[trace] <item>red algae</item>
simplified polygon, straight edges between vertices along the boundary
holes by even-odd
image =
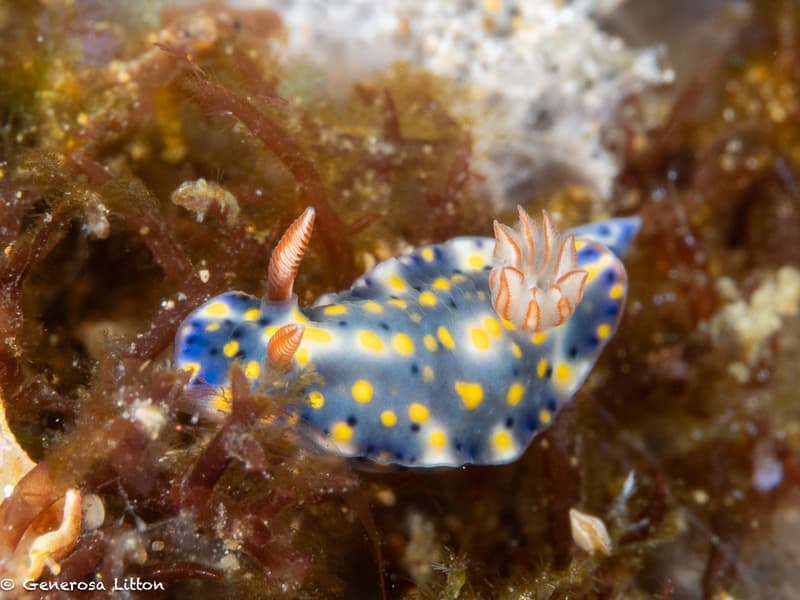
[[[52,583],[141,578],[165,583],[164,597],[347,597],[438,598],[791,597],[800,587],[790,560],[793,525],[800,477],[800,420],[796,400],[799,321],[792,274],[800,267],[798,115],[800,9],[790,1],[755,2],[728,54],[709,58],[674,101],[662,127],[623,131],[625,164],[609,206],[578,186],[566,185],[527,203],[550,210],[564,226],[607,212],[641,215],[644,225],[628,261],[632,295],[622,327],[576,399],[518,462],[500,467],[377,472],[319,453],[302,424],[284,408],[300,394],[275,373],[255,392],[234,369],[229,413],[218,423],[194,419],[186,375],[173,372],[166,357],[179,322],[203,301],[230,288],[263,294],[268,257],[281,232],[303,207],[316,208],[318,229],[295,285],[302,304],[350,284],[364,269],[411,246],[489,230],[492,216],[472,164],[473,133],[449,110],[448,99],[465,91],[404,64],[365,79],[339,97],[303,93],[303,83],[323,72],[284,63],[277,49],[286,33],[277,15],[267,10],[238,11],[217,6],[134,16],[120,9],[89,10],[95,3],[23,3],[5,16],[0,94],[0,247],[0,389],[14,433],[38,464],[0,505],[0,551],[13,552],[27,529],[73,486],[100,499],[105,513],[45,578]],[[573,508],[600,518],[610,533],[610,555],[586,554],[571,539],[569,512]],[[769,310],[764,328],[744,327]],[[664,97],[642,97],[630,103],[665,103]],[[774,307],[763,296],[785,298]]]

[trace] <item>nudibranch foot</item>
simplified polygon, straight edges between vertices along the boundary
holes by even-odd
[[[325,296],[313,306],[301,310],[290,289],[313,223],[313,213],[305,213],[292,227],[291,241],[279,247],[271,262],[289,265],[274,288],[283,290],[262,300],[234,291],[210,300],[188,316],[178,331],[175,347],[176,367],[191,371],[190,386],[205,391],[206,405],[221,411],[230,400],[228,370],[237,361],[254,388],[260,383],[267,366],[284,370],[286,379],[313,372],[317,376],[302,379],[304,399],[291,409],[301,416],[322,448],[340,455],[414,467],[457,466],[467,463],[498,464],[515,460],[552,421],[557,410],[574,396],[617,328],[623,313],[627,294],[627,275],[620,258],[639,226],[636,218],[613,219],[558,234],[545,214],[539,229],[521,209],[518,229],[497,225],[498,238],[462,237],[416,249],[412,253],[383,262],[357,280],[349,290]],[[523,288],[536,278],[536,287],[525,289],[521,300],[509,281],[514,268],[522,273]],[[490,287],[490,278],[504,283],[497,289]],[[538,323],[530,313],[539,309]]]

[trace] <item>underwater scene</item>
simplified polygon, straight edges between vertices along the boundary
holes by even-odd
[[[98,0],[0,0],[0,598],[485,599],[790,599],[800,597],[800,101],[800,4],[792,0],[340,0],[118,1]]]

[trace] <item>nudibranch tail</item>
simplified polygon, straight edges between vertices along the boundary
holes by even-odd
[[[312,207],[308,207],[290,226],[284,234],[275,249],[270,260],[268,276],[268,300],[276,302],[286,302],[291,299],[293,292],[293,284],[301,261],[311,237],[316,213]]]
[[[291,365],[293,359],[301,344],[305,328],[302,324],[292,324],[281,326],[272,336],[269,340],[266,352],[267,358],[267,362],[271,367],[282,370],[288,369]]]
[[[489,279],[493,308],[500,317],[525,331],[536,332],[561,325],[569,318],[582,298],[588,273],[578,267],[577,253],[574,235],[570,234],[562,238],[551,222],[547,214],[543,212],[541,228],[537,227],[535,221],[519,206],[519,225],[514,229],[494,221],[494,228],[496,240],[493,255],[493,267]]]

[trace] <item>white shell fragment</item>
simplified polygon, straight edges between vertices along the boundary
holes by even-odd
[[[606,556],[610,555],[612,547],[610,538],[606,527],[603,521],[597,517],[582,512],[572,507],[569,513],[572,537],[576,545],[586,552],[593,554],[599,551]]]

